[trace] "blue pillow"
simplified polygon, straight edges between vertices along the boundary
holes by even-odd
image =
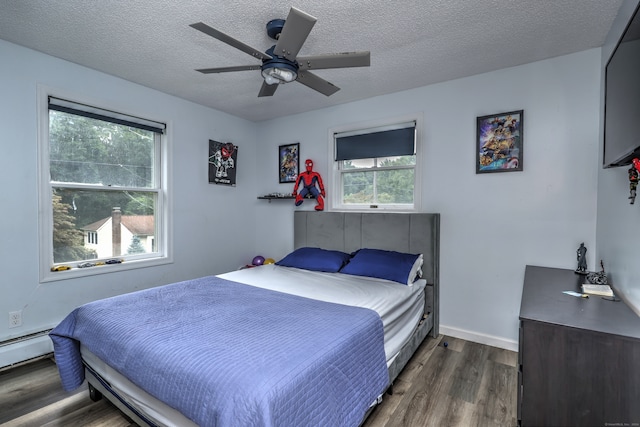
[[[398,252],[373,249],[359,249],[353,256],[349,262],[340,271],[340,273],[379,278],[397,282],[406,285],[411,285],[417,277],[417,273],[420,269],[423,258],[421,254],[410,254]]]
[[[334,273],[339,271],[349,260],[350,254],[332,250],[327,250],[311,247],[304,247],[296,250],[289,254],[284,258],[276,263],[276,265],[299,268],[308,270]]]

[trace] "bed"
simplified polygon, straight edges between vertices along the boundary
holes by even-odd
[[[294,212],[294,252],[277,263],[169,285],[91,303],[74,310],[51,334],[64,388],[73,389],[87,379],[92,399],[104,395],[139,425],[360,425],[382,397],[428,334],[438,336],[439,214]],[[411,278],[408,283],[369,276],[367,268],[356,271],[356,257],[378,250],[421,255],[421,277]],[[340,271],[318,271],[287,261],[307,250],[331,254],[354,254]]]

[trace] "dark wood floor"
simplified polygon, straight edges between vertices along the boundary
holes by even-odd
[[[385,395],[382,404],[375,409],[363,427],[448,426],[510,427],[516,425],[517,353],[440,335],[437,339],[428,338],[418,350],[405,369],[395,382],[392,395]],[[72,393],[62,391],[55,363],[50,358],[0,372],[0,426],[62,426],[69,427],[78,426],[111,427],[135,426],[104,398],[98,402],[91,402],[85,385]]]
[[[393,388],[393,394],[385,396],[382,404],[375,409],[363,427],[448,426],[473,427],[511,427],[517,425],[517,353],[471,342],[443,336],[436,339],[426,339],[395,382]]]

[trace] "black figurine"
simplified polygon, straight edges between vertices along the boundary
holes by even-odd
[[[637,170],[633,164],[628,171],[629,184],[630,192],[628,199],[630,199],[630,204],[634,204],[636,196],[636,191],[638,184],[639,178],[639,174]]]
[[[602,259],[600,262],[601,267],[601,271],[599,272],[593,272],[588,274],[587,277],[588,282],[592,284],[603,285],[608,285],[608,281],[604,266]]]
[[[577,269],[574,271],[579,274],[587,274],[587,270],[586,255],[587,249],[584,245],[584,243],[581,243],[579,248],[577,250],[577,258],[578,264]]]

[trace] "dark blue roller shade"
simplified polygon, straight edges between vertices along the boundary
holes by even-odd
[[[415,155],[415,126],[412,127],[346,136],[336,136],[336,148],[335,153],[337,161],[370,158],[377,158],[394,156]]]
[[[71,101],[61,99],[50,96],[48,109],[76,115],[89,118],[150,131],[162,134],[165,132],[166,124],[149,120],[91,106]]]

